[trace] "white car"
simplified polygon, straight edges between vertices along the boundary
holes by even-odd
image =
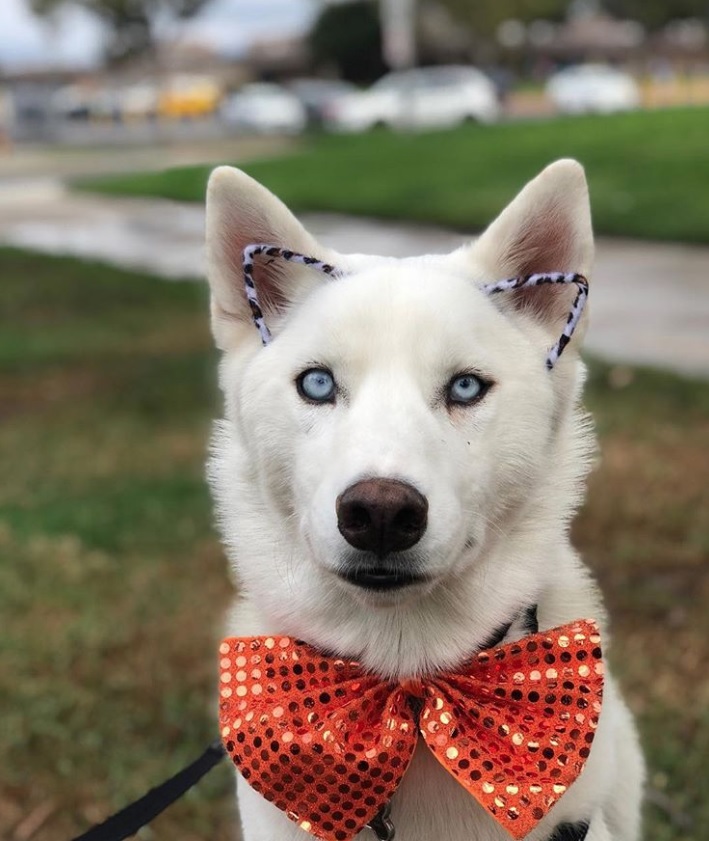
[[[327,110],[331,103],[344,96],[357,91],[356,85],[340,80],[313,78],[296,78],[289,83],[288,90],[296,96],[305,108],[310,123],[316,125],[322,125]]]
[[[641,101],[639,89],[634,79],[628,74],[615,68],[601,64],[586,64],[567,68],[553,75],[546,84],[546,94],[560,112],[572,114],[589,113],[611,113],[635,109],[639,106]]]
[[[157,87],[150,82],[141,82],[124,88],[120,93],[120,106],[122,117],[126,119],[152,119],[157,115],[159,98]]]
[[[390,73],[383,77],[368,90],[348,94],[331,103],[326,110],[326,126],[332,130],[354,132],[367,130],[379,125],[399,129],[419,129],[451,127],[469,120],[486,123],[496,120],[499,115],[499,104],[494,84],[482,73],[475,68],[464,66],[440,66]]]
[[[296,96],[278,85],[269,83],[254,83],[245,86],[237,93],[226,99],[221,105],[220,114],[223,120],[229,125],[246,131],[268,134],[298,134],[306,128],[307,119],[306,110]]]

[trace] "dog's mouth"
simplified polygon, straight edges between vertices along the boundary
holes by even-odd
[[[361,567],[337,571],[338,575],[346,581],[354,585],[367,590],[384,591],[399,589],[417,584],[424,583],[428,580],[426,576],[409,571],[399,570],[383,567]]]

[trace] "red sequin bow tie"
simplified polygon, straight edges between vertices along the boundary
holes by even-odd
[[[228,638],[220,644],[220,727],[225,748],[247,782],[303,829],[326,841],[345,841],[354,837],[390,801],[411,761],[419,735],[443,767],[516,839],[525,837],[581,773],[590,749],[601,706],[603,669],[598,628],[593,621],[578,621],[476,654],[460,671],[443,673],[424,680],[391,683],[363,671],[358,662],[326,656],[306,644],[287,637]]]

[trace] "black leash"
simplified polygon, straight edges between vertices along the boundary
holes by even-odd
[[[216,765],[227,755],[219,738],[211,743],[198,759],[160,785],[150,790],[141,798],[76,838],[72,841],[122,841],[133,836],[143,827],[149,823],[196,784]],[[386,804],[367,826],[375,833],[378,841],[394,841],[395,831],[390,816],[391,804]]]
[[[138,830],[150,822],[183,795],[224,758],[225,752],[220,740],[215,740],[206,749],[199,758],[160,785],[150,790],[141,798],[73,840],[76,841],[122,841],[136,834]]]

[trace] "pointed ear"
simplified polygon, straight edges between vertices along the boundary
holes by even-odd
[[[332,259],[332,252],[320,246],[279,199],[255,180],[236,168],[222,166],[212,171],[207,188],[206,223],[206,254],[211,297],[212,330],[218,347],[223,350],[233,347],[243,339],[246,325],[256,335],[251,312],[244,290],[243,253],[245,246],[254,243],[267,243],[324,260]],[[253,277],[266,321],[272,329],[290,306],[300,300],[324,280],[315,270],[280,259],[257,257],[254,263]]]
[[[471,255],[490,281],[537,273],[560,272],[582,274],[588,278],[593,262],[593,237],[587,184],[582,166],[574,160],[564,159],[549,165],[519,193],[471,247]],[[567,287],[546,285],[510,292],[509,297],[512,306],[533,316],[551,331],[556,331],[567,315],[574,292]]]

